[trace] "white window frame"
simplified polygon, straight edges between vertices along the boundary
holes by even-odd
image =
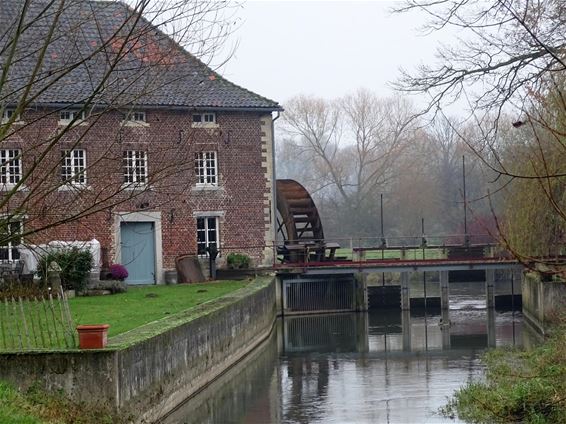
[[[22,243],[23,238],[21,235],[23,232],[23,222],[21,219],[17,219],[6,223],[8,231],[8,235],[10,236],[14,233],[12,229],[13,224],[19,227],[18,231],[20,235],[18,239],[9,240],[6,245],[0,245],[0,262],[12,262],[20,259],[20,254],[16,247]],[[6,256],[6,258],[2,258],[2,256]],[[6,252],[6,254],[3,253]]]
[[[216,112],[200,112],[192,114],[192,127],[195,128],[207,127],[210,128],[218,127],[216,116]]]
[[[123,175],[124,179],[123,184],[128,187],[133,186],[138,187],[147,185],[148,179],[148,156],[146,151],[136,150],[125,150],[123,153]]]
[[[207,257],[209,253],[204,250],[212,244],[216,245],[217,250],[220,250],[220,237],[219,220],[217,216],[204,216],[200,217],[197,217],[197,255],[200,257]],[[210,236],[213,233],[216,239],[212,242]],[[215,228],[209,228],[212,221],[214,224]],[[199,228],[201,223],[203,223],[202,228]]]
[[[22,179],[22,170],[21,149],[0,149],[0,185],[3,187],[13,187]]]
[[[2,115],[0,121],[2,123],[6,123],[10,120],[11,116],[15,114],[17,109],[13,108],[5,108],[2,113]],[[15,117],[14,122],[16,122],[20,121],[19,115]]]
[[[83,122],[86,118],[86,114],[84,110],[72,109],[64,109],[59,111],[59,125],[68,125],[72,122],[79,124]]]
[[[146,123],[147,121],[147,116],[145,111],[141,111],[135,110],[136,111],[131,111],[127,113],[126,117],[126,121],[134,123]]]
[[[218,155],[216,151],[203,151],[195,153],[195,173],[197,181],[196,183],[197,187],[214,187],[218,186]]]
[[[87,165],[86,149],[67,149],[61,151],[61,179],[64,184],[79,187],[85,187],[87,183],[87,177],[86,173]]]

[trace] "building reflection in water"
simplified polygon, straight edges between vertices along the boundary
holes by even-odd
[[[354,313],[290,317],[280,321],[271,339],[244,361],[165,419],[164,423],[229,423],[400,422],[445,421],[434,413],[458,387],[481,375],[480,355],[488,346],[521,345],[521,318],[519,313],[476,309],[427,312],[378,311],[370,313]]]

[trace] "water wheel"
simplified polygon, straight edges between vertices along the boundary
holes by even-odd
[[[278,217],[277,218],[277,238],[286,242],[295,243],[306,241],[322,241],[324,238],[322,223],[315,204],[307,190],[301,184],[294,180],[286,179],[276,180]]]

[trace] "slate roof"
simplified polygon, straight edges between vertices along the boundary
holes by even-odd
[[[47,49],[43,65],[33,84],[32,92],[35,97],[35,104],[83,104],[95,93],[92,102],[110,105],[162,106],[186,108],[281,110],[278,103],[238,86],[223,78],[158,30],[144,19],[136,20],[136,16],[124,3],[92,0],[68,0],[53,38]],[[11,103],[21,96],[29,80],[56,11],[54,7],[46,8],[47,0],[33,0],[26,16],[27,29],[23,33],[16,54],[16,60],[10,68],[7,83],[0,87],[0,102]],[[6,61],[23,2],[19,0],[0,1],[0,70]],[[79,64],[69,72],[69,64]]]

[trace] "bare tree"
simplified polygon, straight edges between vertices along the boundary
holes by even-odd
[[[286,112],[283,118],[283,134],[293,141],[288,145],[293,146],[311,177],[310,190],[334,194],[326,197],[341,214],[342,230],[350,231],[350,235],[360,234],[367,235],[370,228],[375,229],[377,200],[379,196],[390,184],[396,174],[397,166],[415,132],[410,104],[402,98],[381,99],[367,90],[359,90],[354,94],[332,101],[301,96],[290,100],[285,106]]]
[[[135,122],[143,116],[133,116],[139,104],[162,105],[165,101],[165,93],[183,93],[181,82],[189,80],[196,89],[186,95],[195,104],[199,104],[199,98],[219,76],[204,65],[213,64],[234,27],[233,6],[222,2],[205,2],[189,0],[131,0],[128,5],[118,2],[100,2],[77,0],[19,0],[0,3],[0,142],[7,153],[0,161],[3,172],[0,202],[0,246],[29,234],[37,235],[97,213],[104,213],[119,204],[144,204],[150,187],[157,205],[179,197],[189,188],[184,184],[171,184],[171,177],[194,169],[194,156],[180,147],[190,142],[191,132],[178,132],[178,146],[170,143],[142,142],[153,163],[160,164],[148,175],[136,174],[135,169],[146,157],[126,157],[123,153],[124,142],[137,131]],[[88,163],[82,157],[71,157],[73,151],[84,142],[95,137],[93,131],[116,126],[119,121],[119,131],[109,135],[115,141],[90,155]],[[11,223],[23,216],[28,224],[23,233],[14,234]],[[56,131],[48,130],[41,123],[50,119],[59,121]],[[129,164],[135,174],[125,181],[121,169]],[[179,45],[191,50],[192,54],[184,52]],[[88,174],[89,186],[82,184]],[[26,142],[25,152],[19,147]]]
[[[430,94],[431,98],[428,109],[439,110],[459,98],[468,98],[472,119],[482,131],[483,150],[467,143],[496,175],[495,179],[514,194],[510,198],[518,199],[517,193],[529,192],[530,201],[518,208],[530,208],[533,203],[547,205],[546,219],[537,219],[538,213],[521,214],[525,217],[519,229],[514,225],[520,214],[508,214],[499,224],[502,241],[520,259],[528,263],[536,261],[541,252],[540,248],[533,250],[533,243],[521,244],[519,240],[526,240],[508,231],[533,231],[532,223],[545,223],[550,219],[557,227],[552,243],[563,246],[566,225],[564,191],[566,172],[566,160],[564,118],[566,108],[564,84],[566,73],[566,8],[562,0],[493,0],[485,2],[460,0],[420,1],[410,0],[400,11],[419,9],[431,17],[427,30],[439,31],[449,27],[457,27],[461,35],[457,43],[439,49],[439,64],[435,66],[423,66],[413,75],[405,72],[397,87],[405,91]],[[551,240],[542,237],[545,230],[543,225],[536,230],[543,245]],[[554,262],[554,271],[560,272],[564,264]],[[552,253],[561,253],[559,248]],[[511,126],[520,130],[510,130]]]

